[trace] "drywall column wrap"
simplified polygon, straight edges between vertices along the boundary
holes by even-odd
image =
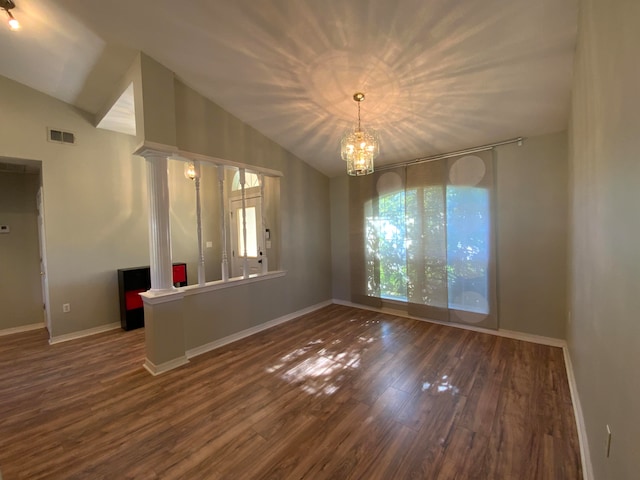
[[[149,205],[149,229],[151,292],[169,291],[174,289],[172,279],[171,237],[170,230],[170,212],[167,157],[162,154],[143,154],[146,161],[146,170]]]

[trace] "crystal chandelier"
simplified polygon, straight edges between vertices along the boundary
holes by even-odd
[[[359,176],[373,173],[374,169],[374,159],[379,155],[379,141],[377,133],[370,129],[362,129],[360,119],[360,104],[366,96],[362,93],[358,92],[353,95],[354,100],[358,105],[358,122],[356,128],[347,130],[342,137],[341,144],[341,158],[347,162],[347,174],[354,176]]]

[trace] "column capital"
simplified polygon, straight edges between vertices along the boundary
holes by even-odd
[[[176,146],[167,145],[155,142],[145,141],[139,145],[133,153],[135,155],[141,156],[147,159],[150,159],[154,157],[160,157],[167,158],[178,154],[179,150]]]

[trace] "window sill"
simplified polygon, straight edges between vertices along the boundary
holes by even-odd
[[[184,287],[175,288],[169,291],[154,292],[150,291],[144,292],[140,294],[145,304],[154,305],[173,301],[181,299],[187,296],[195,295],[237,286],[249,284],[286,276],[286,271],[279,270],[261,274],[255,274],[251,275],[247,278],[241,277],[235,277],[225,281],[220,280],[206,283],[204,286],[196,285],[191,285]]]
[[[197,285],[191,285],[177,289],[183,292],[185,296],[194,295],[227,288],[248,284],[281,277],[286,276],[286,271],[279,270],[266,273],[267,274],[255,274],[251,275],[247,278],[241,277],[233,277],[226,281],[221,280],[207,283],[203,286]]]

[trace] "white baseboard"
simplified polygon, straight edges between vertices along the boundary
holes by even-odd
[[[532,343],[561,348],[566,348],[566,340],[561,339],[520,332],[502,329],[498,329],[495,334],[502,337],[525,341]]]
[[[582,467],[584,480],[593,480],[594,477],[587,436],[586,427],[574,373],[568,347],[565,345],[563,349],[565,364],[574,412],[579,441]]]
[[[21,326],[9,328],[8,329],[0,330],[0,336],[4,336],[9,335],[45,328],[44,322],[33,324]]]
[[[332,304],[332,300],[328,300],[280,317],[250,328],[233,334],[198,347],[191,349],[186,352],[187,358],[192,358],[216,349],[228,344],[255,334],[280,324],[284,323]]]
[[[354,303],[337,299],[331,301],[335,304],[384,313],[420,321],[462,329],[498,336],[561,348],[566,347],[566,341],[561,339],[501,329],[498,330],[448,322],[427,319],[410,315],[403,311],[395,309],[385,308],[378,308]]]
[[[62,335],[51,337],[49,340],[49,344],[53,345],[59,343],[77,339],[105,332],[116,329],[121,327],[120,322],[116,322],[109,324],[100,326],[89,329]]]
[[[189,363],[189,359],[185,356],[180,357],[158,365],[156,365],[147,358],[142,366],[154,376],[156,376]]]

